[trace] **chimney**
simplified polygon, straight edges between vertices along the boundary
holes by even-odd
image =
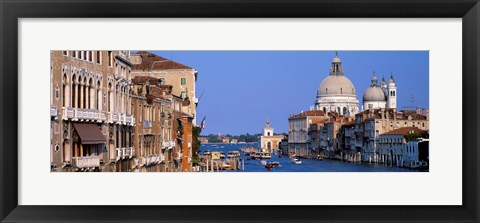
[[[426,109],[426,119],[428,122],[429,118],[429,109]]]
[[[416,109],[416,114],[420,114],[420,108],[418,106]]]

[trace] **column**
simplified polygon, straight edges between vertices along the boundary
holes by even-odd
[[[78,88],[80,88],[80,100],[79,107],[82,108],[83,108],[83,104],[84,90],[83,86],[85,85],[82,85]]]
[[[99,111],[102,111],[102,104],[103,94],[100,88],[97,92],[98,92],[97,97],[97,107]]]
[[[75,100],[74,106],[71,106],[77,108],[78,108],[79,104],[78,99],[78,88],[79,88],[78,84],[75,84],[75,89],[74,102]]]
[[[91,86],[87,85],[85,87],[86,96],[85,94],[85,109],[89,109],[90,107],[90,87]]]

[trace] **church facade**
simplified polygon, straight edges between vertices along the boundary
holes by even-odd
[[[381,85],[378,84],[378,80],[376,75],[374,71],[370,87],[365,90],[363,97],[363,110],[380,108],[395,109],[397,108],[397,90],[395,81],[392,74],[390,77],[390,79],[387,86],[385,79],[382,77]]]
[[[283,135],[274,135],[274,130],[270,125],[270,124],[269,120],[267,120],[264,128],[263,129],[263,133],[261,137],[261,148],[263,152],[273,152],[278,150],[281,140],[285,138],[285,136]]]

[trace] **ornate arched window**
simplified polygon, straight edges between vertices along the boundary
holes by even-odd
[[[101,82],[99,81],[97,81],[96,92],[96,108],[97,110],[101,110]]]
[[[68,81],[66,74],[63,75],[62,92],[62,105],[65,107],[69,106],[67,104],[67,79]]]
[[[72,92],[73,90],[72,97],[72,107],[77,107],[78,109],[79,103],[79,91],[78,91],[80,86],[77,78],[75,74],[74,73],[72,80]]]

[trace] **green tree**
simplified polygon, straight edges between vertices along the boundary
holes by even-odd
[[[200,152],[200,142],[198,138],[199,137],[202,130],[201,128],[197,126],[193,126],[192,133],[193,138],[192,153],[192,161],[194,164],[198,164],[200,161],[200,159],[198,155]]]

